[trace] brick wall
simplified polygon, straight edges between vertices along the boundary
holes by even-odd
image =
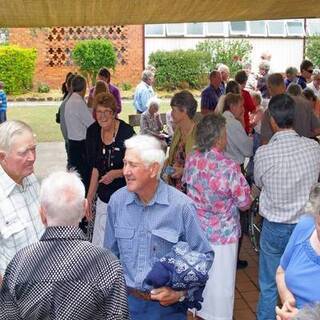
[[[66,74],[70,71],[75,71],[78,69],[65,60],[61,64],[61,59],[52,63],[55,54],[55,50],[58,45],[73,47],[79,38],[90,38],[91,34],[92,28],[82,27],[76,38],[68,37],[63,40],[57,39],[48,41],[48,35],[52,34],[53,29],[45,28],[28,29],[18,28],[13,28],[9,29],[9,43],[18,45],[22,47],[31,47],[37,49],[37,57],[34,81],[35,86],[39,83],[47,83],[51,88],[55,89],[60,88],[61,84],[64,80]],[[125,47],[118,53],[118,62],[114,72],[112,74],[112,82],[116,84],[129,83],[134,86],[139,82],[143,68],[143,26],[139,25],[125,26],[123,38],[115,40],[116,37],[110,39],[118,46],[122,39],[126,39],[121,43]],[[66,28],[56,28],[61,34],[65,34]],[[102,27],[103,31],[109,27]],[[102,28],[98,27],[99,31]]]

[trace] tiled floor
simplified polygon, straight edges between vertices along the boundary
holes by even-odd
[[[240,259],[247,260],[249,264],[247,268],[237,271],[236,286],[235,298],[234,313],[234,320],[256,320],[255,314],[256,306],[258,299],[259,292],[258,285],[258,254],[253,250],[249,239],[245,236],[243,240],[240,256]],[[195,320],[190,314],[187,320]]]

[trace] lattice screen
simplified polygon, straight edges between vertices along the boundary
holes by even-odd
[[[115,25],[113,26],[75,27],[56,27],[48,29],[46,39],[46,61],[48,66],[68,66],[73,64],[71,57],[71,52],[74,46],[79,40],[100,39],[107,39],[111,40],[115,47],[117,52],[118,63],[123,65],[127,63],[128,53],[127,49],[128,45],[128,30],[126,26],[119,26]]]

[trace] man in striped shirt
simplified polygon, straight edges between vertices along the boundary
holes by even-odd
[[[42,234],[44,229],[38,213],[39,205],[39,185],[37,179],[33,173],[36,154],[36,144],[34,135],[31,128],[26,124],[20,121],[8,121],[0,125],[0,277],[4,272],[6,267],[17,251],[32,243],[36,242]]]

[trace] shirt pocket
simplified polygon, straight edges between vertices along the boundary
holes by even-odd
[[[5,220],[3,225],[1,228],[1,233],[4,240],[6,240],[13,236],[15,236],[15,239],[21,235],[24,230],[26,229],[26,225],[17,217],[13,217],[10,219]]]
[[[151,233],[151,258],[153,263],[157,262],[158,261],[164,256],[169,253],[173,246],[174,245],[179,241],[179,234],[177,231],[173,230],[165,230],[158,229],[156,230],[152,230]]]
[[[132,254],[133,244],[133,240],[135,232],[133,228],[115,227],[115,237],[117,240],[118,247],[119,249],[120,257],[127,257],[131,255]]]

